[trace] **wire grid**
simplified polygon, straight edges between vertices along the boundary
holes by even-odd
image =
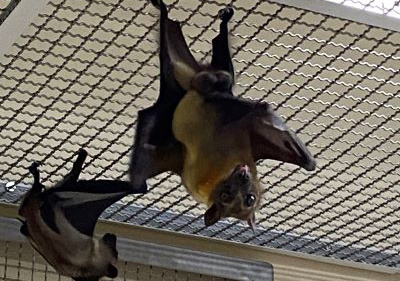
[[[326,0],[328,1],[352,7],[371,12],[398,18],[400,17],[400,0]]]
[[[128,197],[105,212],[104,218],[142,225],[343,259],[394,267],[400,264],[399,189],[399,64],[400,34],[390,31],[272,2],[236,0],[231,2],[236,12],[231,24],[231,46],[237,81],[234,91],[238,95],[265,100],[275,107],[308,146],[318,161],[318,169],[312,173],[274,161],[262,161],[259,166],[261,181],[265,189],[263,203],[257,217],[258,230],[255,236],[244,224],[229,219],[207,229],[202,222],[205,208],[194,201],[180,184],[180,179],[171,174],[164,174],[150,180],[150,193],[143,195]],[[135,129],[137,112],[153,103],[158,93],[158,12],[148,1],[106,0],[81,1],[53,0],[0,61],[0,177],[3,181],[2,201],[16,203],[32,181],[26,169],[34,161],[42,162],[43,180],[48,187],[59,180],[71,167],[75,151],[84,146],[90,154],[82,178],[125,178]],[[176,0],[167,2],[171,7],[171,17],[182,21],[188,44],[198,60],[210,61],[211,41],[218,29],[217,11],[229,2]]]
[[[31,246],[27,243],[8,241],[0,241],[0,280],[33,281],[33,280],[60,281],[65,281],[72,280],[71,278],[59,275],[43,258],[43,257],[33,250]],[[230,281],[228,279],[182,271],[172,270],[160,267],[146,265],[123,261],[119,261],[117,266],[119,270],[118,277],[112,279],[105,277],[101,280],[112,280],[119,281],[134,280],[145,281],[147,280],[156,281]]]
[[[0,3],[0,26],[11,13],[21,1],[22,0],[2,0]]]

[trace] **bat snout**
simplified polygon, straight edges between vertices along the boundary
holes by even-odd
[[[242,164],[238,164],[240,165],[237,165],[233,172],[233,175],[239,178],[239,179],[247,181],[247,180],[251,179],[251,174],[249,166]]]
[[[249,176],[250,174],[250,170],[248,166],[246,165],[240,165],[239,169],[239,173],[243,176]]]

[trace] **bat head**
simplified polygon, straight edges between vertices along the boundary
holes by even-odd
[[[192,88],[205,96],[211,96],[220,95],[225,93],[230,94],[231,89],[233,81],[232,76],[228,72],[221,70],[213,71],[215,70],[205,70],[201,71],[195,75],[192,81]]]
[[[213,224],[223,217],[234,217],[242,220],[246,220],[251,228],[254,230],[255,224],[255,212],[259,204],[260,200],[259,184],[257,178],[254,177],[247,165],[237,165],[228,177],[218,183],[212,194],[213,203],[209,209],[205,212],[205,224],[208,226]]]
[[[118,275],[118,270],[116,266],[118,255],[116,247],[116,243],[117,239],[115,235],[110,233],[106,233],[103,237],[97,240],[99,243],[95,242],[94,247],[93,255],[91,261],[91,266],[85,267],[81,273],[84,277],[79,278],[75,278],[75,280],[80,281],[97,281],[103,276],[114,278]]]

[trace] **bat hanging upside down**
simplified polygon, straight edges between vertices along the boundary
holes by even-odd
[[[198,64],[187,47],[179,22],[169,19],[166,5],[160,0],[152,0],[153,4],[161,10],[160,27],[160,94],[154,105],[139,112],[134,148],[130,165],[130,178],[135,192],[147,192],[146,179],[166,171],[172,171],[180,176],[184,185],[197,201],[209,205],[205,215],[205,225],[211,225],[224,217],[233,217],[247,221],[254,231],[255,219],[255,212],[260,201],[261,192],[255,162],[260,159],[272,159],[295,164],[309,171],[314,170],[316,165],[315,161],[306,147],[296,135],[286,125],[283,119],[277,116],[267,103],[236,97],[231,93],[234,82],[234,72],[228,44],[228,22],[233,15],[233,10],[230,6],[218,12],[221,21],[219,34],[212,41],[212,59],[210,65],[204,66]]]
[[[128,182],[108,180],[78,180],[84,162],[87,155],[86,151],[81,149],[70,173],[54,187],[45,191],[40,181],[38,166],[35,162],[29,169],[34,178],[33,186],[27,193],[19,209],[19,215],[26,219],[21,227],[21,233],[26,236],[31,245],[61,274],[69,276],[78,281],[96,281],[103,276],[114,278],[118,273],[116,266],[117,259],[116,238],[114,234],[106,233],[101,239],[93,238],[94,229],[99,216],[106,208],[132,191],[131,186]]]

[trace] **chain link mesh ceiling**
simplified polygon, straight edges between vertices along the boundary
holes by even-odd
[[[317,171],[308,172],[275,161],[262,161],[259,166],[264,192],[263,201],[257,217],[258,229],[255,235],[244,225],[235,220],[226,220],[206,229],[201,219],[205,209],[194,201],[180,184],[180,179],[170,173],[151,179],[150,192],[145,195],[127,197],[104,213],[104,218],[154,227],[343,259],[396,267],[400,265],[400,192],[399,188],[400,110],[400,33],[267,1],[230,1],[236,12],[230,24],[231,46],[237,80],[233,93],[269,102],[308,146],[318,162]],[[51,186],[70,170],[75,152],[81,147],[87,148],[90,158],[81,178],[112,178],[125,179],[135,130],[137,112],[153,103],[158,94],[158,11],[146,0],[94,0],[88,1],[52,0],[0,61],[0,202],[17,203],[32,181],[26,168],[34,161],[40,161],[44,184]],[[211,40],[218,31],[217,11],[228,3],[216,1],[189,1],[177,0],[167,2],[171,8],[170,16],[183,22],[183,30],[190,48],[198,60],[210,61]]]

